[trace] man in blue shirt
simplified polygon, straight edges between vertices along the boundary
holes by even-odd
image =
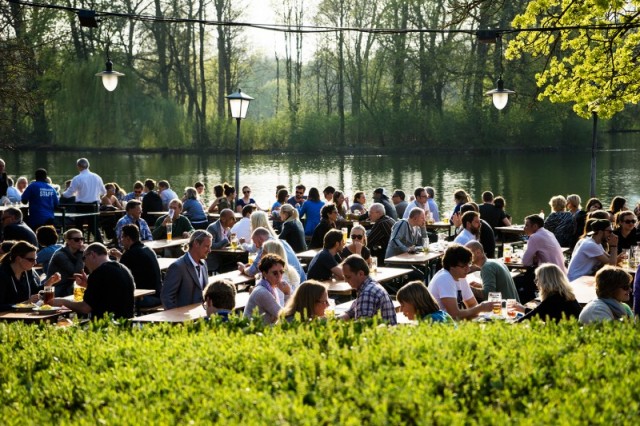
[[[59,202],[58,195],[55,189],[47,181],[47,170],[43,168],[38,168],[35,173],[35,181],[28,185],[21,197],[22,202],[29,205],[29,214],[26,221],[29,226],[34,230],[43,225],[54,224],[54,209],[58,206]]]

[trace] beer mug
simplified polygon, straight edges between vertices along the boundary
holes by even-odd
[[[40,299],[43,300],[43,303],[48,305],[54,297],[55,295],[55,290],[53,286],[45,286],[39,293]]]
[[[80,286],[76,284],[74,286],[73,297],[74,302],[79,302],[83,301],[85,291],[85,287]]]

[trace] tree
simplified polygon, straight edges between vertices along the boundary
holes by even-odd
[[[640,23],[639,0],[586,0],[569,2],[558,0],[532,0],[528,5],[525,12],[515,17],[512,24],[517,29],[541,28],[541,31],[521,32],[509,45],[505,55],[509,58],[517,58],[524,54],[546,58],[546,65],[543,71],[536,75],[536,83],[542,90],[538,95],[539,100],[547,98],[552,102],[572,102],[574,111],[581,117],[589,118],[594,111],[602,118],[609,118],[624,109],[627,104],[637,104],[640,99],[640,70],[638,66],[639,56],[640,34],[637,27]],[[571,27],[563,30],[553,30],[558,27]],[[586,25],[590,28],[577,28]]]

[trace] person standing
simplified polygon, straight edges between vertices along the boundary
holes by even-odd
[[[89,170],[90,164],[86,158],[81,158],[77,160],[76,165],[79,173],[73,178],[69,187],[62,195],[67,198],[75,195],[76,207],[76,213],[87,213],[92,212],[97,214],[95,216],[88,218],[78,218],[76,225],[77,229],[82,229],[84,223],[89,223],[89,230],[94,236],[95,242],[102,242],[103,240],[101,233],[98,229],[97,224],[97,215],[101,198],[107,193],[101,177]]]
[[[27,224],[34,230],[43,225],[50,225],[54,223],[54,209],[58,206],[59,202],[58,196],[56,190],[47,181],[47,169],[40,168],[35,171],[35,181],[28,185],[21,197],[22,203],[29,204],[29,214],[27,218]]]

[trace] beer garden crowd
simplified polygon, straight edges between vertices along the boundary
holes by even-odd
[[[477,205],[463,189],[453,193],[456,204],[452,212],[439,212],[433,187],[418,187],[408,196],[399,188],[389,195],[383,187],[373,190],[371,204],[364,191],[355,191],[349,200],[344,191],[328,186],[321,191],[298,184],[292,193],[282,185],[276,188],[272,206],[258,206],[245,185],[240,195],[228,184],[215,185],[211,203],[205,202],[206,189],[199,181],[178,195],[166,180],[134,182],[133,191],[126,194],[117,183],[104,184],[100,176],[90,171],[88,159],[77,160],[78,174],[61,188],[51,182],[45,169],[36,170],[33,182],[23,177],[14,180],[7,175],[5,162],[0,158],[0,198],[2,202],[2,239],[0,254],[0,311],[8,311],[22,303],[34,303],[66,308],[96,318],[106,314],[135,320],[134,313],[163,312],[201,304],[207,316],[218,315],[227,318],[237,307],[238,293],[234,278],[253,285],[244,307],[244,316],[259,315],[265,323],[320,318],[332,313],[346,320],[380,315],[388,324],[397,324],[397,308],[406,319],[451,324],[459,320],[509,318],[523,322],[533,317],[555,321],[573,317],[584,323],[606,320],[631,320],[640,310],[640,292],[637,268],[638,210],[630,211],[623,197],[614,197],[608,209],[594,197],[584,207],[578,194],[550,198],[551,214],[531,214],[525,218],[524,227],[513,226],[503,198],[486,191]],[[332,283],[347,282],[349,296],[340,312],[329,298]],[[585,301],[576,298],[575,283],[595,275],[595,297]],[[378,267],[400,264],[410,268],[383,283],[377,281]],[[163,275],[154,248],[174,258]],[[175,239],[185,246],[167,244],[154,247],[149,242],[168,242]],[[134,289],[150,290],[141,297],[134,298]],[[58,232],[69,226],[60,239]]]

